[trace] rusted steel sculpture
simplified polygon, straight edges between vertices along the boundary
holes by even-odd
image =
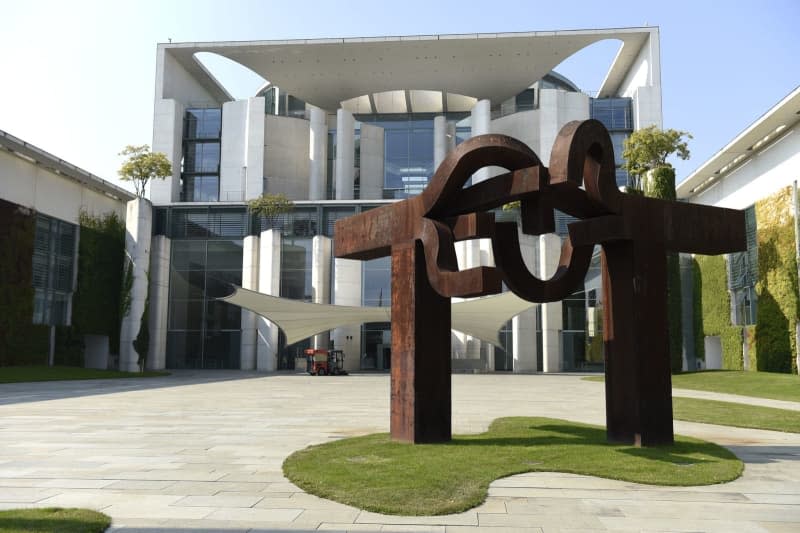
[[[459,145],[442,163],[421,195],[336,222],[335,247],[337,257],[365,260],[392,255],[392,322],[391,433],[395,440],[414,442],[442,442],[451,438],[450,298],[483,296],[500,292],[503,282],[519,296],[533,302],[550,302],[565,298],[583,284],[596,243],[602,245],[607,439],[643,446],[673,443],[671,384],[666,311],[666,252],[723,253],[746,249],[744,214],[740,211],[660,200],[620,192],[616,186],[613,147],[607,131],[598,120],[567,123],[555,140],[549,170],[525,144],[507,136],[490,134],[474,137]],[[554,209],[580,219],[569,225],[556,273],[545,281],[528,272],[521,255],[516,223],[495,223],[491,209],[519,199],[522,231],[533,236],[555,231]],[[490,238],[496,266],[458,270],[454,244],[458,240]],[[487,166],[500,166],[509,171],[465,188],[465,184],[476,171]]]

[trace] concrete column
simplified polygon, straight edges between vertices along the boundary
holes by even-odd
[[[163,370],[166,365],[166,350],[168,315],[168,307],[171,241],[165,236],[159,235],[152,237],[150,260],[149,317],[150,341],[147,368],[153,370]]]
[[[447,155],[448,147],[447,139],[448,129],[448,124],[445,116],[441,115],[434,118],[434,171],[436,170]]]
[[[516,315],[512,320],[513,372],[518,373],[537,372],[536,326],[536,311],[535,307]],[[536,260],[536,249],[538,237],[524,234],[520,230],[519,234],[522,257],[530,273],[538,274],[539,270]]]
[[[245,176],[245,191],[244,201],[250,200],[259,197],[263,192],[265,140],[265,100],[262,96],[248,99],[246,131]]]
[[[182,150],[183,124],[184,106],[178,101],[171,99],[157,99],[155,105],[153,127],[152,151],[165,153],[172,164],[172,176],[162,180],[153,180],[150,185],[150,197],[155,204],[163,204],[180,201],[180,181]]]
[[[258,288],[261,293],[275,296],[279,296],[280,286],[281,245],[281,235],[279,231],[271,229],[262,232],[260,237],[259,250]],[[260,315],[257,319],[258,338],[257,342],[256,369],[260,371],[277,371],[277,359],[279,327]]]
[[[485,99],[477,102],[471,111],[471,136],[474,137],[479,135],[491,133],[491,102]],[[479,183],[489,178],[492,174],[492,167],[486,167],[473,174],[473,183]]]
[[[246,187],[247,161],[246,163],[248,100],[236,100],[222,104],[222,116],[220,154],[220,182],[219,201],[243,201],[244,193]]]
[[[361,306],[362,302],[362,261],[335,258],[334,263],[334,273],[333,302],[336,305]],[[345,362],[345,369],[349,371],[356,371],[360,369],[360,361],[362,356],[361,337],[361,325],[353,325],[336,328],[332,333],[335,348],[344,350],[346,355]]]
[[[335,196],[337,200],[350,200],[354,198],[354,131],[354,118],[351,113],[343,109],[337,109],[336,147],[335,168]]]
[[[256,369],[258,338],[258,315],[243,308],[241,318],[240,369],[245,370],[251,370]],[[256,236],[246,236],[243,242],[242,288],[257,291],[259,287],[259,258],[260,238]]]
[[[313,236],[312,243],[312,302],[320,304],[330,304],[330,272],[332,248],[332,239],[321,235]],[[328,348],[330,336],[329,332],[314,335],[313,348],[322,349]]]
[[[309,105],[308,108],[310,112],[309,131],[309,155],[310,165],[309,188],[309,200],[325,200],[327,153],[327,141],[328,135],[327,116],[325,111],[317,107]]]
[[[120,335],[120,370],[132,372],[139,370],[138,363],[138,355],[131,344],[138,334],[148,292],[147,274],[150,264],[150,253],[152,226],[152,205],[147,199],[137,198],[127,203],[126,222],[126,238],[125,242],[126,260],[132,268],[133,280],[130,296],[131,302],[129,310],[122,320]]]
[[[541,304],[542,328],[543,372],[557,372],[562,371],[561,336],[563,327],[562,304],[560,301]],[[555,234],[544,234],[539,237],[540,265],[540,272],[543,279],[549,279],[555,272],[560,258],[561,246],[561,238]]]
[[[382,199],[384,182],[384,128],[368,124],[362,124],[360,138],[360,199]]]

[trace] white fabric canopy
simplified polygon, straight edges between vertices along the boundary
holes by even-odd
[[[314,335],[345,325],[355,325],[367,322],[387,322],[391,320],[390,307],[356,307],[308,303],[267,295],[238,287],[232,295],[220,299],[256,313],[279,326],[286,336],[286,343],[290,344]],[[452,328],[466,334],[499,346],[498,331],[512,317],[528,309],[536,304],[521,299],[512,293],[506,293],[452,304]]]

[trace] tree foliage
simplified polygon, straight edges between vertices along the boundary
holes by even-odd
[[[628,172],[632,179],[631,187],[641,191],[641,178],[652,170],[661,167],[673,168],[666,160],[672,153],[685,160],[690,157],[687,140],[693,138],[688,132],[671,129],[661,130],[654,125],[633,132],[623,143],[623,156],[625,160],[624,167]]]
[[[259,197],[249,201],[248,206],[251,213],[257,216],[263,217],[269,221],[270,225],[274,225],[275,220],[282,215],[292,211],[294,207],[294,203],[283,194],[269,194],[265,193]]]
[[[158,152],[151,152],[149,145],[142,145],[138,146],[128,145],[119,155],[127,158],[118,171],[121,181],[133,181],[137,197],[144,197],[147,183],[155,179],[164,179],[172,175],[172,165],[164,153]]]

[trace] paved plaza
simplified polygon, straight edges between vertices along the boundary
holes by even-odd
[[[338,377],[205,371],[181,372],[155,379],[0,384],[0,508],[60,506],[94,508],[113,517],[113,532],[204,531],[283,531],[292,530],[480,532],[637,531],[800,532],[800,435],[679,422],[675,422],[676,433],[707,439],[727,446],[746,462],[744,477],[728,484],[691,488],[656,487],[576,475],[553,473],[522,474],[493,482],[485,504],[462,514],[433,517],[405,517],[374,514],[305,494],[281,475],[281,463],[288,454],[309,444],[389,429],[389,375],[358,375]],[[453,427],[455,433],[482,432],[494,418],[511,415],[547,416],[597,424],[604,424],[604,386],[573,375],[453,375]],[[800,410],[800,404],[678,390],[675,395],[731,400]]]

